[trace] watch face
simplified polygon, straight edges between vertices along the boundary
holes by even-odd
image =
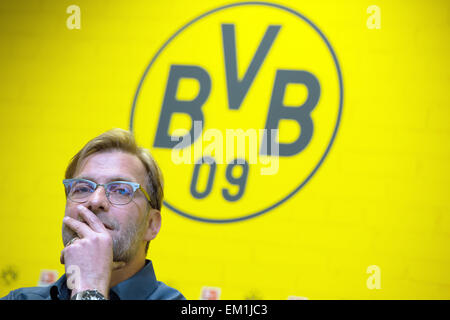
[[[104,296],[99,292],[96,290],[88,290],[81,292],[76,295],[76,300],[106,300]]]

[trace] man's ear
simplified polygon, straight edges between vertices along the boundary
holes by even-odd
[[[150,209],[149,216],[148,225],[144,238],[144,240],[149,241],[153,240],[157,235],[159,232],[161,225],[161,215],[159,210],[155,209]]]

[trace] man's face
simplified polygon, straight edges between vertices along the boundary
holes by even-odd
[[[112,205],[107,198],[103,187],[99,186],[84,203],[80,204],[67,199],[65,211],[65,215],[80,220],[79,213],[77,206],[82,205],[92,211],[103,223],[112,237],[113,241],[113,260],[128,262],[134,257],[140,248],[146,244],[146,241],[149,237],[149,205],[142,191],[136,190],[133,200],[129,203],[125,205]],[[81,178],[90,180],[96,183],[103,184],[113,181],[128,181],[138,183],[145,188],[146,171],[141,161],[135,156],[128,153],[117,151],[106,151],[91,155],[83,160],[79,169],[75,174],[73,178]],[[66,243],[77,235],[63,224],[63,242]]]

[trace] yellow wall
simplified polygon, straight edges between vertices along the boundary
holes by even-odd
[[[450,176],[449,41],[450,4],[446,1],[300,1],[284,0],[277,3],[301,13],[317,25],[333,46],[342,70],[344,89],[344,105],[339,131],[330,152],[316,174],[295,196],[266,214],[241,222],[220,224],[204,223],[185,218],[164,207],[162,232],[150,246],[149,256],[153,261],[158,279],[178,289],[189,299],[199,299],[202,286],[221,287],[221,299],[285,299],[289,296],[300,296],[312,299],[450,299],[450,206],[448,201]],[[61,227],[65,199],[61,180],[68,161],[91,138],[113,127],[129,128],[131,106],[139,81],[150,60],[169,37],[191,20],[210,10],[231,3],[227,1],[177,1],[0,1],[0,131],[1,137],[0,178],[0,297],[17,287],[37,285],[41,269],[65,270],[58,260],[62,248]],[[331,130],[330,114],[336,116],[337,80],[323,46],[311,29],[279,11],[273,9],[253,15],[245,10],[224,12],[204,20],[174,42],[158,61],[155,87],[147,86],[143,100],[156,105],[154,113],[148,109],[139,119],[137,139],[149,148],[150,142],[157,124],[169,63],[201,65],[210,72],[215,92],[205,114],[219,128],[238,127],[259,119],[263,125],[267,111],[258,114],[256,104],[267,110],[274,70],[306,61],[323,86],[323,104],[312,117],[318,123],[317,136],[327,135],[297,158],[280,160],[280,175],[263,178],[252,171],[244,197],[233,206],[223,201],[218,191],[202,201],[195,201],[181,184],[190,182],[192,169],[175,171],[167,151],[154,150],[166,177],[166,199],[187,209],[206,210],[226,218],[228,205],[238,213],[256,210],[274,193],[276,198],[295,185],[297,174],[305,175],[305,167],[312,167]],[[234,114],[223,111],[227,104],[222,56],[214,56],[213,49],[222,54],[219,26],[223,22],[236,24],[240,75],[244,72],[268,24],[282,24],[287,38],[267,59],[268,64],[255,81],[255,94],[249,93],[248,112],[244,108]],[[81,30],[68,30],[66,9],[73,3],[81,8]],[[368,29],[369,5],[377,5],[381,11],[381,29]],[[369,289],[367,267],[377,265],[381,273],[381,289]],[[221,167],[216,189],[227,181],[223,177],[225,166]],[[298,60],[289,46],[289,39],[295,49],[301,48]],[[199,43],[204,39],[203,47],[189,46],[194,38]],[[285,132],[292,133],[299,128],[288,128]]]

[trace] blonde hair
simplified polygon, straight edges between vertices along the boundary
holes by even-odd
[[[160,211],[163,199],[163,178],[161,170],[148,150],[137,145],[132,133],[126,130],[114,128],[98,136],[91,140],[73,157],[66,170],[65,175],[65,179],[71,179],[80,167],[82,160],[95,153],[114,150],[122,151],[134,155],[140,159],[146,169],[147,175],[146,179],[147,183],[145,187],[151,199],[152,207]]]

